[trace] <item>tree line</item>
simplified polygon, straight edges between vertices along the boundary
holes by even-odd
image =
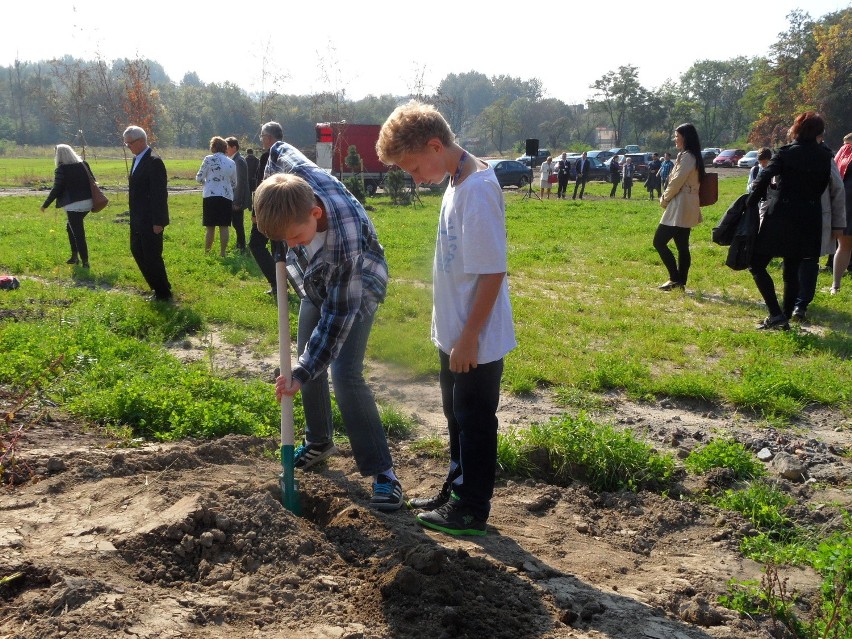
[[[122,131],[129,122],[144,126],[158,145],[203,149],[212,135],[234,135],[252,144],[261,123],[275,119],[283,125],[288,141],[309,150],[315,141],[315,123],[329,121],[381,123],[401,101],[413,97],[435,103],[470,150],[480,154],[503,154],[523,149],[524,139],[537,137],[546,148],[579,150],[595,146],[599,126],[613,130],[616,145],[636,144],[655,150],[671,148],[671,132],[680,122],[694,122],[706,146],[776,146],[784,142],[786,130],[798,112],[811,109],[821,112],[828,123],[827,142],[835,148],[852,126],[852,7],[815,20],[799,9],[788,15],[788,26],[763,57],[697,61],[676,81],[671,80],[656,88],[646,88],[638,81],[639,68],[628,64],[606,73],[589,87],[592,95],[585,104],[572,105],[547,96],[542,80],[487,75],[474,71],[447,74],[432,93],[417,87],[407,96],[371,95],[359,100],[348,99],[344,88],[307,96],[272,90],[250,94],[232,82],[204,84],[194,72],[173,83],[158,62],[140,59],[86,61],[71,57],[35,62],[19,61],[0,69],[0,153],[13,145],[48,145],[60,142],[98,146],[120,146]]]

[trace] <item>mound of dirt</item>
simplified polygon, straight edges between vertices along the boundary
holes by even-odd
[[[132,637],[166,639],[268,638],[349,639],[489,637],[495,639],[578,637],[681,639],[767,637],[767,621],[742,619],[715,603],[730,579],[760,579],[761,565],[742,558],[737,549],[740,538],[753,532],[746,520],[697,503],[649,493],[596,493],[581,485],[561,486],[499,478],[487,537],[457,539],[422,529],[408,510],[385,514],[369,509],[369,480],[358,476],[347,446],[316,471],[298,474],[302,513],[299,517],[280,506],[276,441],[240,436],[123,448],[49,406],[13,409],[13,399],[0,391],[0,408],[9,429],[1,441],[16,446],[18,466],[6,468],[0,502],[0,639]],[[827,529],[840,523],[838,503],[848,508],[850,464],[827,413],[812,418],[808,440],[740,423],[741,439],[798,458],[822,486],[774,477],[804,507],[791,515],[818,518]],[[618,401],[611,418],[645,432],[662,447],[683,451],[708,437],[731,417],[677,407],[648,407]],[[403,441],[393,446],[396,469],[409,495],[430,495],[444,478],[444,462],[416,455]],[[410,400],[420,392],[425,403],[432,385],[374,369],[372,384],[412,414],[419,414],[424,432],[439,428],[423,418],[432,412]],[[799,591],[806,604],[818,589],[818,577],[807,569],[785,569],[789,590]],[[547,403],[540,397],[507,401],[508,410],[524,412],[518,402]],[[684,493],[706,487],[681,486]]]

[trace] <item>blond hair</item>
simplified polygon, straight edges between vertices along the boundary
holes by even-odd
[[[283,173],[278,173],[270,176],[259,185],[254,196],[254,209],[257,226],[261,233],[271,239],[279,241],[284,239],[288,227],[292,224],[299,224],[307,221],[316,202],[314,191],[304,179],[295,175]]]
[[[57,167],[61,165],[79,163],[83,161],[77,154],[71,146],[64,144],[58,144],[55,148],[55,164]]]
[[[376,146],[376,150],[380,160],[387,165],[396,164],[405,153],[421,151],[431,139],[436,138],[445,146],[450,146],[455,140],[455,136],[447,122],[434,106],[411,100],[406,104],[396,108],[382,126]]]
[[[852,131],[844,136],[843,141],[846,144],[852,144]]]

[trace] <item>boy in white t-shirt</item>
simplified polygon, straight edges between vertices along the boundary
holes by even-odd
[[[380,159],[387,164],[395,164],[408,172],[417,183],[440,183],[448,173],[451,179],[442,200],[433,271],[433,308],[431,338],[439,350],[442,403],[448,422],[450,449],[450,469],[442,491],[433,498],[409,500],[408,506],[425,511],[416,516],[420,524],[452,535],[484,535],[495,481],[497,450],[497,411],[504,356],[516,346],[507,281],[507,246],[505,208],[502,190],[492,168],[459,146],[447,122],[433,106],[413,101],[394,110],[382,127],[376,147]]]

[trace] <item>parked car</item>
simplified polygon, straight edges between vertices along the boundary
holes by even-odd
[[[501,187],[512,186],[523,188],[529,185],[531,180],[531,171],[530,167],[516,160],[507,160],[491,159],[486,161],[494,170]]]
[[[727,167],[731,168],[737,166],[738,161],[745,155],[745,151],[741,149],[727,149],[719,153],[713,161],[713,167]]]
[[[619,147],[615,147],[608,150],[614,155],[622,155],[626,153],[627,153],[627,149],[623,147],[617,148]]]
[[[749,151],[738,161],[737,166],[743,168],[750,168],[754,167],[757,163],[758,151],[754,150]]]
[[[535,168],[539,167],[550,155],[550,150],[543,148],[539,148],[537,156],[531,157],[525,154],[515,159],[528,167],[531,165]]]
[[[589,157],[587,152],[587,159],[589,163],[589,180],[609,181],[609,169],[605,164],[596,158]],[[581,159],[581,155],[577,154],[577,155],[572,154],[567,157],[571,162],[571,179],[576,180],[576,173],[575,169],[577,160]]]
[[[625,150],[625,152],[629,154],[632,153],[639,153],[641,148],[637,145],[626,145]]]
[[[653,153],[649,152],[641,152],[639,153],[629,153],[625,154],[625,157],[631,157],[634,168],[634,183],[639,180],[643,181],[647,178],[648,172],[648,165],[653,159]]]
[[[612,157],[616,154],[612,152],[607,150],[596,150],[587,152],[587,157],[598,160],[600,162],[604,162],[611,157]]]

